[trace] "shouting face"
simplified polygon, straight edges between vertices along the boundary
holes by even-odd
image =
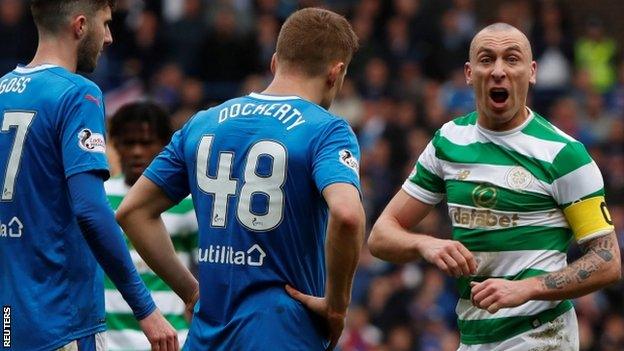
[[[479,114],[479,123],[486,128],[499,131],[508,130],[520,125],[527,118],[526,103],[529,85],[536,82],[536,64],[533,60],[530,45],[525,35],[514,27],[502,24],[487,27],[476,35],[471,44],[470,51],[470,60],[465,66],[465,72],[467,83],[473,87],[477,101],[477,110]]]

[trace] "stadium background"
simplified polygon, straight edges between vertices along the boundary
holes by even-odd
[[[261,91],[271,78],[268,68],[281,22],[299,6],[324,6],[348,16],[363,46],[351,64],[343,90],[331,109],[351,122],[362,147],[362,185],[369,226],[401,184],[435,129],[445,122],[474,108],[473,93],[465,84],[462,71],[471,37],[481,26],[497,21],[509,22],[524,31],[531,40],[538,65],[538,82],[531,92],[529,105],[587,146],[603,172],[609,205],[619,234],[620,246],[624,246],[624,60],[621,54],[624,35],[623,2],[618,0],[570,1],[415,0],[166,0],[154,1],[120,0],[112,18],[113,46],[107,49],[91,78],[104,90],[108,116],[124,103],[151,97],[167,108],[177,129],[196,111],[241,94]],[[456,296],[453,281],[421,261],[398,267],[375,260],[364,247],[353,291],[353,301],[341,346],[344,351],[369,350],[455,350],[458,342],[454,311]],[[575,300],[580,328],[581,350],[624,351],[624,283]],[[18,63],[27,63],[36,48],[36,32],[24,0],[0,0],[0,71],[9,71]],[[437,208],[416,229],[449,237],[450,228],[444,207]],[[571,248],[570,260],[579,256],[578,248]],[[113,172],[119,172],[113,154]]]

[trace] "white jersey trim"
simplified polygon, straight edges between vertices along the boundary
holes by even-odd
[[[253,92],[248,95],[253,98],[265,100],[274,101],[296,100],[300,100],[302,99],[298,96],[293,95],[289,96],[285,96],[269,95],[256,93]]]
[[[408,178],[403,184],[402,188],[406,193],[412,197],[425,203],[430,205],[434,205],[440,202],[444,197],[444,195],[439,193],[435,193],[427,190],[421,187],[414,183]]]
[[[13,70],[16,72],[22,74],[34,73],[35,72],[51,68],[60,67],[60,66],[52,64],[41,64],[43,65],[33,66],[35,67],[18,66]]]
[[[479,130],[484,133],[489,135],[496,136],[506,136],[520,131],[529,124],[534,117],[533,111],[527,107],[526,108],[528,113],[527,118],[522,124],[510,130],[498,131],[490,130],[478,124],[478,118],[476,124],[476,125]]]

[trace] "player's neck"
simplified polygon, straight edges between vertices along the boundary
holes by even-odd
[[[40,40],[35,55],[32,60],[26,67],[33,67],[45,64],[51,64],[61,66],[72,72],[76,72],[77,62],[76,48],[66,43],[66,41],[54,38],[52,39]]]
[[[495,118],[488,118],[485,112],[477,108],[479,119],[478,124],[482,127],[488,130],[496,132],[503,132],[512,130],[522,125],[530,117],[530,113],[527,107],[523,106],[512,118],[506,121],[500,121]]]
[[[280,96],[290,96],[295,95],[312,102],[320,104],[322,100],[322,82],[320,82],[316,79],[304,78],[294,75],[276,75],[270,84],[262,93],[264,94]]]

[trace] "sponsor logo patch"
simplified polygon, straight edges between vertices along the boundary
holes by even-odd
[[[339,159],[341,163],[342,163],[353,170],[356,174],[359,174],[359,164],[357,160],[349,150],[345,149],[344,149],[339,152]]]
[[[468,228],[472,229],[475,228],[495,229],[504,228],[516,227],[520,218],[518,214],[500,213],[486,209],[474,209],[451,206],[449,209],[449,213],[453,225],[457,227]]]
[[[239,250],[231,246],[219,245],[211,245],[207,248],[198,248],[198,260],[200,263],[221,264],[243,266],[262,267],[267,254],[258,244],[255,244],[246,250]]]
[[[18,217],[14,217],[7,223],[2,223],[0,220],[0,237],[19,238],[21,237],[23,233],[24,225]]]
[[[86,128],[81,130],[78,134],[78,144],[80,148],[86,151],[91,152],[105,153],[106,149],[105,139],[102,134],[98,133],[94,133],[89,129]]]
[[[474,204],[479,207],[486,208],[491,208],[495,206],[497,202],[497,189],[489,184],[485,183],[478,186],[473,189],[472,194],[472,199]]]

